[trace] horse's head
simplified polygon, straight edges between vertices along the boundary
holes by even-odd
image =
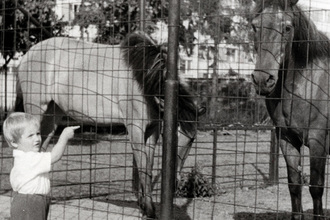
[[[195,139],[196,139],[197,131],[197,117],[193,122],[191,118],[189,122],[183,122],[179,123],[178,134],[178,165],[177,163],[178,171],[178,176],[179,174],[180,176],[185,161],[188,156],[190,150]],[[206,112],[206,108],[204,107],[199,107],[198,109],[196,105],[196,111],[193,115],[199,117],[205,114]],[[177,177],[179,180],[179,176]]]
[[[284,68],[284,64],[288,59],[290,55],[291,47],[294,34],[294,29],[293,20],[294,16],[292,12],[292,7],[295,6],[298,0],[256,0],[256,15],[252,20],[252,27],[254,31],[254,44],[257,55],[255,70],[252,74],[252,79],[256,87],[258,94],[263,95],[270,95],[274,90],[279,77],[278,73],[281,68]]]
[[[192,144],[196,137],[197,131],[197,122],[196,124],[197,119],[205,114],[207,110],[206,107],[202,106],[197,107],[196,105],[196,111],[197,111],[194,115],[196,118],[187,123],[188,122],[180,123],[179,124],[179,132],[178,137],[179,135],[178,145],[182,147],[191,147]]]

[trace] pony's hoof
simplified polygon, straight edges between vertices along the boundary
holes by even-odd
[[[292,215],[291,218],[291,220],[304,220],[304,215]]]
[[[157,219],[155,208],[155,207],[152,201],[148,201],[150,202],[148,203],[144,200],[147,198],[139,198],[138,203],[142,211],[143,219],[149,220],[150,219]]]
[[[153,217],[149,217],[145,215],[143,215],[142,218],[142,220],[156,220],[159,218],[157,216]]]
[[[152,210],[147,211],[149,210],[143,210],[143,214],[142,219],[145,220],[151,220],[158,219],[155,213],[155,210],[151,211]]]

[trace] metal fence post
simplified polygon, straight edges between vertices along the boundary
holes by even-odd
[[[169,10],[168,55],[168,65],[167,63],[168,71],[166,77],[165,87],[164,120],[164,133],[163,144],[162,167],[161,201],[161,212],[160,219],[165,220],[169,220],[174,219],[173,208],[173,203],[175,191],[175,179],[177,159],[178,138],[177,133],[178,129],[177,114],[178,92],[178,36],[180,12],[180,1],[176,0],[169,0]]]
[[[272,129],[271,132],[270,152],[270,156],[269,173],[269,184],[272,185],[278,184],[279,178],[279,147],[277,143],[276,134],[276,133],[275,129]]]
[[[212,186],[215,187],[216,181],[216,172],[217,156],[217,134],[218,130],[216,126],[213,130],[214,135],[213,136],[213,147],[212,164]]]

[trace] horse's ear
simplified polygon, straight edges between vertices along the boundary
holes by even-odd
[[[292,6],[296,5],[299,0],[290,0],[290,2],[291,6]]]

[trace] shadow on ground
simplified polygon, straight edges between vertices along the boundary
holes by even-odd
[[[183,205],[182,206],[174,205],[173,210],[174,208],[174,213],[175,219],[180,220],[192,220],[192,219],[188,214],[187,210],[190,204],[193,200],[194,199],[188,199],[186,203]],[[111,200],[107,200],[107,202],[113,205],[120,206],[120,207],[133,208],[139,209],[138,205],[136,201],[129,201]],[[160,216],[161,204],[155,202],[156,211],[156,215],[159,217]]]
[[[276,212],[256,213],[246,212],[242,212],[234,215],[233,218],[235,220],[281,220],[291,220],[291,212]],[[313,220],[313,211],[314,210],[310,209],[304,212],[304,219],[307,220]],[[330,210],[324,210],[325,216],[328,217],[324,219],[330,219]]]
[[[75,131],[75,137],[71,140],[70,141],[70,145],[93,145],[98,143],[101,141],[120,141],[127,140],[126,136],[127,132],[126,127],[121,124],[113,124],[109,126],[98,126],[100,127],[90,125],[86,125],[80,126],[82,127]],[[66,125],[59,125],[52,140],[56,142],[57,142],[59,137]],[[67,124],[71,126],[75,125],[79,125],[80,124],[76,124],[72,123],[74,124]]]

